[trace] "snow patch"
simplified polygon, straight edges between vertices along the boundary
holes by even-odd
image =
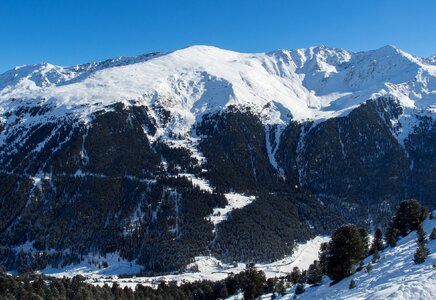
[[[254,196],[247,196],[242,194],[234,193],[226,193],[225,196],[227,200],[228,204],[223,208],[214,208],[213,213],[206,218],[211,221],[215,225],[214,233],[217,225],[222,222],[228,219],[232,211],[236,209],[240,209],[248,205],[253,202],[257,198]]]

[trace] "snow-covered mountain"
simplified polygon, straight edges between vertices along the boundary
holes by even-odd
[[[136,100],[139,104],[150,106],[157,100],[171,112],[171,124],[168,129],[175,133],[183,134],[189,131],[192,125],[206,113],[214,112],[230,105],[247,106],[264,115],[264,122],[275,124],[287,124],[289,120],[323,119],[341,115],[367,100],[381,95],[390,94],[398,98],[403,107],[433,111],[436,104],[436,68],[431,57],[424,59],[410,55],[393,46],[387,46],[371,51],[353,53],[342,49],[334,49],[323,46],[292,50],[282,50],[258,54],[239,53],[208,46],[194,46],[161,55],[154,54],[120,58],[70,67],[61,67],[48,64],[19,67],[0,75],[0,94],[1,108],[4,112],[10,109],[12,99],[29,100],[39,104],[47,102],[65,112],[71,110],[76,113],[87,114],[104,106],[122,101]]]
[[[0,261],[10,268],[41,269],[66,263],[81,263],[83,258],[107,253],[142,265],[147,272],[163,272],[183,269],[197,257],[212,254],[225,262],[240,261],[270,262],[290,254],[296,242],[303,242],[320,234],[327,234],[344,221],[352,221],[368,227],[385,222],[386,213],[392,211],[400,200],[413,197],[430,208],[434,208],[436,191],[436,67],[434,57],[419,58],[389,45],[376,50],[355,53],[323,46],[255,54],[238,53],[207,46],[194,46],[168,53],[155,53],[133,57],[125,57],[70,67],[63,67],[46,64],[18,67],[0,75]],[[19,252],[24,252],[21,262],[17,258]]]

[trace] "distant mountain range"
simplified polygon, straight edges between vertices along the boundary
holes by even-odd
[[[295,241],[304,241],[316,235],[328,233],[342,223],[351,222],[371,227],[383,224],[400,200],[414,197],[431,209],[436,208],[436,65],[434,57],[422,58],[411,55],[393,46],[386,46],[376,50],[355,53],[323,46],[255,54],[238,53],[207,46],[194,46],[168,53],[156,53],[67,67],[44,64],[18,67],[0,75],[0,262],[9,269],[28,270],[79,262],[90,253],[114,253],[144,266],[144,272],[164,272],[184,269],[196,255],[213,255],[225,261],[272,261],[291,254]]]

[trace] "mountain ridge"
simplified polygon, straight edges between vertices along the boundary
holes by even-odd
[[[178,119],[176,129],[179,134],[186,134],[194,123],[199,121],[204,114],[221,110],[229,105],[250,106],[256,111],[270,117],[264,118],[269,124],[287,124],[289,120],[326,119],[346,114],[366,100],[387,94],[395,95],[404,107],[415,109],[425,109],[436,104],[436,67],[426,64],[423,60],[408,54],[390,45],[372,51],[354,52],[322,46],[290,50],[280,50],[261,54],[240,53],[209,46],[193,46],[163,54],[154,53],[132,57],[124,57],[65,68],[48,64],[38,65],[29,71],[24,68],[22,76],[9,71],[0,75],[0,103],[7,108],[9,99],[26,99],[37,102],[50,101],[54,107],[61,106],[80,111],[79,105],[98,108],[102,105],[90,105],[97,102],[107,105],[122,101],[128,105],[128,101],[136,100],[149,107],[157,100]],[[85,109],[85,114],[96,110]]]

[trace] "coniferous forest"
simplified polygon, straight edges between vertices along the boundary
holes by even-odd
[[[72,278],[57,278],[40,275],[30,272],[24,272],[20,275],[14,276],[7,274],[4,269],[0,269],[0,299],[121,299],[194,299],[203,300],[222,299],[235,294],[242,294],[244,299],[255,299],[262,295],[272,293],[273,297],[285,294],[287,288],[295,286],[295,294],[303,294],[307,287],[318,285],[330,278],[332,286],[357,272],[371,272],[372,264],[376,264],[380,256],[387,247],[395,247],[396,242],[413,231],[417,232],[417,247],[415,255],[409,258],[416,264],[424,262],[429,253],[427,246],[428,239],[422,228],[422,223],[426,218],[434,219],[433,214],[427,212],[426,208],[421,206],[417,200],[403,200],[399,205],[388,226],[384,230],[384,237],[380,228],[376,229],[374,237],[370,245],[367,230],[352,224],[345,224],[334,230],[330,242],[321,244],[318,259],[313,262],[307,270],[301,270],[297,267],[290,273],[278,278],[267,278],[262,270],[257,270],[255,264],[248,264],[243,272],[229,275],[226,279],[218,281],[200,281],[178,285],[176,282],[167,282],[163,281],[154,287],[138,285],[133,289],[127,287],[121,288],[116,282],[112,285],[96,286],[86,282],[86,278],[79,275]],[[373,261],[364,266],[363,260],[371,255]],[[429,236],[431,240],[436,238],[434,228]],[[353,279],[348,286],[351,290],[356,284]]]

